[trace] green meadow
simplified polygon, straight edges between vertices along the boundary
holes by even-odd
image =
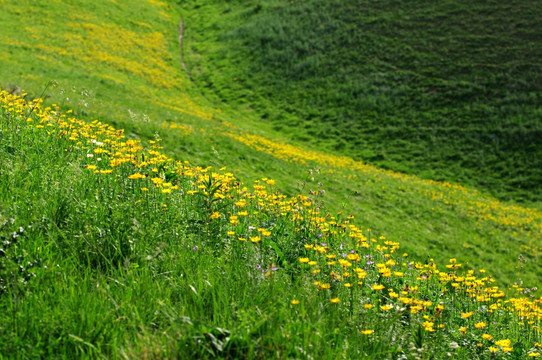
[[[536,26],[537,2],[482,2],[473,7],[465,2],[424,3],[329,1],[80,1],[0,1],[0,250],[0,358],[298,358],[427,359],[431,358],[516,359],[539,356],[541,311],[539,286],[542,224],[540,147],[540,26]]]

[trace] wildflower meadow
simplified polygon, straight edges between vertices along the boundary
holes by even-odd
[[[144,141],[126,139],[124,131],[98,121],[84,122],[38,98],[31,100],[4,92],[0,93],[1,106],[2,196],[2,256],[0,264],[2,309],[2,355],[18,357],[149,357],[292,358],[305,357],[388,358],[514,358],[539,357],[540,339],[541,300],[529,294],[537,289],[515,286],[508,294],[496,285],[494,279],[484,269],[466,270],[454,257],[444,264],[412,258],[401,250],[401,244],[357,223],[353,214],[325,212],[319,201],[320,191],[309,195],[284,196],[276,189],[274,179],[264,178],[245,185],[224,168],[201,167],[163,155],[160,138]]]
[[[67,0],[45,2],[0,0],[0,299],[0,359],[528,359],[542,356],[542,288],[542,208],[540,204],[540,66],[535,60],[540,50],[539,3],[518,0],[445,3],[335,0],[271,1]]]

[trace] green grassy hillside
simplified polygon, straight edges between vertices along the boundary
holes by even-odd
[[[0,270],[0,353],[3,358],[195,358],[252,359],[317,357],[322,358],[406,359],[433,358],[519,359],[540,356],[542,339],[539,331],[542,299],[533,298],[533,289],[515,285],[512,291],[504,291],[484,269],[469,270],[455,258],[441,264],[417,259],[401,251],[401,244],[356,225],[355,215],[325,213],[319,201],[324,192],[288,197],[276,189],[274,179],[264,178],[245,185],[231,173],[172,159],[162,154],[162,138],[142,142],[126,138],[123,130],[98,121],[84,122],[54,106],[45,106],[41,98],[30,100],[1,91],[0,96]]]
[[[270,358],[414,358],[420,354],[433,359],[448,353],[460,358],[520,358],[540,352],[540,290],[542,242],[542,211],[536,201],[529,207],[491,197],[473,187],[387,170],[332,149],[333,143],[298,140],[286,127],[279,129],[273,121],[261,122],[262,101],[253,99],[240,77],[231,78],[233,98],[241,90],[245,100],[225,101],[226,86],[214,89],[201,86],[202,69],[217,59],[201,51],[199,60],[195,48],[213,53],[225,45],[208,39],[199,41],[194,25],[204,21],[235,43],[235,29],[254,20],[254,13],[265,14],[266,4],[241,13],[241,3],[167,2],[153,0],[133,2],[97,1],[0,2],[0,87],[6,91],[0,95],[0,353],[8,357],[169,358],[175,357]],[[181,64],[178,39],[181,14],[184,20],[184,53],[195,83],[191,82]],[[227,55],[214,71],[225,73],[242,66]],[[230,17],[235,28],[229,35],[217,26]],[[269,112],[281,111],[269,96]]]
[[[4,88],[24,89],[35,97],[43,93],[49,103],[74,109],[74,114],[90,120],[98,119],[125,129],[130,138],[162,138],[168,155],[202,165],[227,166],[240,178],[248,181],[264,177],[276,179],[278,187],[290,195],[324,190],[323,206],[330,211],[353,213],[364,227],[402,243],[405,251],[414,256],[444,262],[451,258],[457,258],[473,267],[483,266],[505,286],[521,281],[535,285],[540,277],[539,255],[541,250],[541,212],[534,208],[525,208],[498,201],[473,189],[445,183],[439,183],[380,169],[346,157],[336,156],[319,149],[293,143],[282,134],[263,124],[252,113],[225,106],[217,109],[199,94],[199,89],[187,79],[179,58],[178,31],[180,17],[177,6],[166,3],[143,2],[136,7],[105,2],[98,4],[83,1],[75,3],[52,3],[47,5],[31,6],[31,2],[4,3],[3,23],[19,24],[23,13],[27,20],[24,26],[10,26],[1,35],[0,77]],[[204,18],[206,12],[196,6],[192,14]],[[44,88],[49,80],[56,80],[58,85]],[[187,22],[185,14],[185,38],[190,39]],[[205,44],[186,42],[184,48]],[[64,15],[69,21],[56,21]]]
[[[254,112],[265,123],[295,139],[391,169],[418,175],[428,179],[453,181],[478,187],[501,199],[529,202],[542,201],[542,110],[541,106],[542,78],[542,30],[538,17],[542,10],[541,2],[523,0],[470,2],[466,1],[398,1],[309,0],[303,1],[191,1],[183,3],[188,38],[187,61],[194,79],[207,96],[219,102]]]

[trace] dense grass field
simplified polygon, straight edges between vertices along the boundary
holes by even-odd
[[[83,122],[54,106],[44,106],[41,98],[30,101],[4,92],[0,94],[2,229],[3,244],[0,271],[2,356],[17,358],[55,357],[76,358],[309,358],[513,358],[538,357],[541,346],[539,328],[542,309],[530,293],[536,289],[514,286],[508,298],[484,269],[466,271],[454,257],[439,270],[433,260],[421,262],[400,251],[400,244],[355,225],[355,215],[323,213],[318,200],[322,192],[288,197],[277,191],[274,179],[263,178],[248,187],[228,172],[195,166],[163,156],[160,137],[146,142],[125,139],[124,132],[100,121]]]
[[[541,105],[542,79],[542,32],[538,15],[542,10],[541,2],[524,0],[504,1],[484,0],[473,4],[469,1],[392,1],[324,0],[278,1],[192,1],[183,3],[190,43],[186,48],[186,57],[193,78],[209,98],[256,113],[262,122],[298,140],[390,169],[418,175],[428,179],[457,182],[474,186],[499,198],[527,203],[542,201],[542,110]]]
[[[486,194],[489,190],[394,171],[360,161],[355,154],[334,148],[332,142],[298,139],[274,121],[260,121],[264,102],[246,95],[246,104],[223,96],[226,87],[214,89],[203,86],[200,78],[217,58],[193,49],[215,47],[213,31],[204,40],[198,24],[214,17],[216,26],[233,15],[233,26],[252,24],[254,12],[238,12],[246,3],[169,2],[147,1],[124,3],[113,1],[0,2],[1,12],[0,55],[0,115],[0,358],[396,358],[536,358],[541,348],[539,294],[542,215],[535,191],[501,192],[516,201],[499,200]],[[195,83],[191,82],[182,66],[178,41],[181,13],[184,27],[184,57]],[[214,71],[228,77],[228,71],[245,66],[226,56]],[[265,15],[269,3],[253,11]],[[280,111],[280,98],[268,111]],[[517,203],[529,200],[529,207]]]

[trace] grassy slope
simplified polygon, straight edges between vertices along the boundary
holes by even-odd
[[[62,150],[74,144],[24,126],[15,126],[3,116],[0,135],[0,235],[2,242],[0,297],[0,354],[12,357],[196,358],[214,356],[278,358],[312,356],[320,358],[368,356],[383,358],[381,351],[412,355],[419,350],[435,359],[449,351],[459,358],[490,358],[487,340],[480,349],[477,345],[484,330],[472,329],[474,322],[493,316],[477,311],[475,319],[463,320],[460,314],[479,306],[462,296],[447,300],[446,331],[423,335],[422,316],[398,320],[399,312],[386,313],[378,307],[383,299],[366,287],[360,294],[360,301],[375,303],[374,313],[358,307],[354,317],[348,312],[348,288],[334,286],[333,293],[314,291],[311,275],[297,279],[280,269],[273,281],[266,282],[253,257],[232,263],[228,252],[216,251],[196,229],[203,207],[196,201],[187,207],[182,196],[167,197],[156,189],[149,203],[136,203],[141,194],[125,177],[135,169],[123,168],[123,181],[107,183],[84,168],[95,160],[84,152]],[[0,32],[0,84],[21,86],[37,97],[49,79],[58,79],[60,86],[46,89],[46,105],[54,102],[88,120],[98,118],[126,129],[127,138],[153,138],[159,133],[166,153],[199,164],[230,167],[245,183],[256,177],[277,178],[277,187],[288,194],[326,189],[324,211],[353,213],[364,234],[402,242],[401,249],[422,262],[434,256],[440,269],[453,256],[467,268],[484,268],[503,285],[523,279],[528,284],[538,284],[541,212],[500,202],[470,189],[385,171],[358,162],[277,140],[280,135],[228,109],[217,111],[205,102],[185,78],[177,56],[177,9],[155,1],[126,4],[118,2],[51,2],[44,4],[2,1],[1,24],[12,24]],[[505,329],[493,335],[514,340],[514,357],[521,358],[539,338],[509,315],[497,318]],[[442,285],[435,282],[418,295],[438,299]],[[374,337],[360,337],[359,330],[374,327]],[[294,294],[301,296],[300,307],[288,305]],[[329,300],[332,295],[342,298],[337,308]],[[464,325],[470,326],[466,337],[457,329]],[[172,211],[157,210],[165,200]],[[458,350],[448,346],[451,340],[461,343]],[[322,170],[308,177],[308,170],[318,167]],[[88,24],[75,26],[65,19]],[[289,236],[296,238],[297,232],[290,228]],[[116,36],[103,37],[106,29]],[[375,270],[370,281],[380,279]],[[222,232],[230,226],[224,220]],[[275,240],[284,238],[274,232]]]
[[[542,198],[542,132],[540,100],[542,68],[537,60],[542,56],[542,31],[537,16],[542,10],[540,3],[525,0],[468,2],[464,1],[430,2],[309,0],[305,1],[191,1],[184,5],[190,42],[187,59],[195,80],[208,95],[218,101],[256,113],[261,122],[305,142],[395,170],[417,174],[426,178],[445,180],[473,185],[503,199],[525,202],[539,202]]]
[[[176,8],[163,3],[140,2],[141,8],[109,3],[80,2],[76,4],[62,3],[34,6],[30,2],[4,3],[3,23],[19,24],[25,18],[25,26],[8,26],[1,36],[0,78],[4,87],[14,83],[38,96],[49,79],[57,79],[61,87],[46,90],[53,97],[47,101],[73,107],[78,115],[101,119],[126,129],[129,136],[153,137],[156,132],[163,137],[166,150],[178,158],[219,167],[226,165],[244,180],[265,177],[275,178],[279,187],[288,194],[318,190],[317,182],[321,181],[326,192],[325,201],[327,209],[355,214],[360,224],[403,244],[403,249],[414,256],[445,262],[450,258],[457,257],[468,266],[485,268],[505,285],[521,280],[529,284],[536,284],[541,274],[538,264],[540,251],[540,214],[538,210],[516,207],[500,202],[469,189],[457,188],[384,171],[339,157],[330,157],[324,153],[312,153],[304,147],[287,147],[285,142],[275,141],[273,146],[263,147],[264,140],[257,138],[248,143],[247,129],[258,129],[257,133],[273,138],[281,136],[269,126],[261,126],[245,112],[240,115],[232,109],[214,110],[204,99],[198,98],[198,92],[185,77],[178,58],[177,31],[178,17]],[[163,128],[163,121],[183,124],[187,130]],[[308,169],[322,168],[323,175],[307,176]],[[196,8],[192,14],[203,17],[205,13]],[[289,153],[288,162],[280,159]],[[70,21],[56,22],[61,17]],[[108,31],[116,36],[105,37]],[[308,180],[304,186],[298,182]],[[81,28],[76,23],[87,24]]]
[[[247,187],[225,171],[216,172],[169,159],[161,154],[161,141],[128,141],[120,130],[99,122],[85,123],[53,106],[47,108],[0,91],[0,273],[0,353],[2,358],[194,358],[255,359],[313,358],[418,359],[420,354],[428,358],[517,359],[540,355],[542,339],[537,329],[542,309],[527,297],[531,289],[518,289],[508,298],[483,271],[466,272],[453,260],[439,272],[434,264],[421,262],[398,251],[400,245],[358,227],[344,214],[331,217],[321,212],[317,200],[320,195],[287,197],[280,194],[269,179]]]

